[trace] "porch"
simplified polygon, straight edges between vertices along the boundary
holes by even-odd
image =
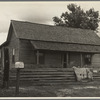
[[[100,47],[98,46],[86,45],[72,44],[58,43],[46,42],[32,41],[24,40],[20,40],[19,57],[16,58],[16,52],[15,54],[15,60],[13,61],[17,61],[16,59],[19,58],[18,60],[24,62],[25,66],[25,68],[32,68],[32,69],[36,68],[36,66],[37,64],[39,68],[44,68],[42,67],[47,68],[72,68],[73,66],[86,67],[92,67],[90,66],[95,67],[93,66],[98,67],[100,67],[100,54],[98,49],[98,53],[96,47]],[[12,65],[12,63],[11,64],[11,68],[12,66],[14,67],[14,65]],[[14,58],[10,60],[12,60],[11,63],[13,60]]]

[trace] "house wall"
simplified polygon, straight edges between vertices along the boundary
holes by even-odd
[[[15,62],[17,61],[21,61],[25,63],[25,67],[31,68],[29,67],[33,68],[37,67],[36,64],[36,54],[35,54],[36,52],[33,46],[30,42],[29,40],[21,40],[17,39],[13,30],[11,31],[12,33],[9,40],[10,40],[8,45],[5,47],[9,48],[9,54],[10,64],[10,68],[14,68],[15,63],[14,65],[12,62],[12,53],[14,48],[15,50]],[[51,68],[56,67],[63,67],[62,64],[62,54],[63,54],[62,52],[52,51],[46,51],[45,54],[45,58],[44,65],[41,66],[44,67],[51,67],[49,68],[53,67]],[[67,67],[80,66],[81,66],[81,62],[80,53],[76,53],[72,52],[70,53],[69,54],[69,66]],[[92,66],[97,66],[97,68],[100,64],[100,55],[95,55],[94,57],[93,55],[92,62]],[[3,62],[4,62],[2,58],[2,65],[4,65]],[[2,51],[2,57],[3,59],[3,55],[4,55]],[[83,66],[84,64],[84,59],[83,61]],[[3,47],[2,50],[3,52]]]
[[[88,65],[84,63],[86,62],[83,60],[85,60],[84,57],[85,54],[84,53],[79,53],[71,52],[69,53],[68,66],[66,67],[70,68],[68,67],[72,68],[73,66],[80,67],[89,67],[100,68],[100,54],[91,54],[92,56],[91,60],[91,64]],[[62,64],[62,54],[64,53],[58,52],[59,53],[55,52],[50,53],[52,52],[50,52],[46,54],[45,59],[45,65],[52,65],[53,66],[54,64],[54,68],[56,66],[63,67]],[[82,58],[81,59],[81,55],[79,54],[82,54]]]
[[[1,69],[3,72],[4,64],[4,49],[3,51],[4,47],[2,47],[1,50]]]
[[[19,60],[23,62],[24,62],[25,65],[29,66],[30,64],[30,66],[36,63],[35,60],[35,53],[34,48],[30,42],[29,40],[20,40],[19,43],[19,48],[20,46],[19,53]]]
[[[0,48],[0,71],[2,68],[2,57],[1,59],[2,51],[1,53],[2,50]]]
[[[92,61],[92,66],[95,68],[100,68],[100,54],[95,54],[92,56],[92,60],[91,63]]]
[[[51,67],[62,67],[62,57],[61,59],[62,55],[61,57],[61,52],[53,52],[47,51],[49,52],[45,52],[45,65],[49,65]]]
[[[19,42],[20,46],[19,55],[19,60],[23,62],[24,62],[26,68],[37,68],[36,61],[36,51],[33,46],[30,42],[29,40],[20,40]],[[61,53],[60,55],[58,51],[58,53],[56,52],[47,51],[45,52],[44,50],[44,57],[45,55],[44,60],[45,58],[44,64],[43,64],[40,65],[39,63],[38,67],[46,67],[44,68],[49,67],[61,67]]]
[[[15,62],[20,61],[24,62],[26,68],[32,68],[43,67],[48,68],[48,67],[52,68],[57,67],[63,68],[62,63],[62,54],[66,53],[65,52],[51,51],[46,51],[44,52],[45,56],[44,58],[45,58],[44,64],[40,65],[37,66],[36,63],[36,51],[33,46],[30,42],[29,40],[21,40],[17,39],[13,30],[10,32],[12,32],[12,36],[11,34],[9,41],[10,39],[9,44],[5,47],[9,48],[9,54],[10,64],[10,68],[14,68],[16,66],[14,65],[16,64],[12,63],[12,59],[13,49],[15,49]],[[71,67],[75,66],[81,66],[81,60],[80,53],[71,52],[70,51],[69,56],[68,62],[69,62],[67,67],[73,68]],[[94,56],[93,54],[92,60],[92,64],[90,66],[100,67],[100,54],[95,54]],[[3,53],[4,49],[3,51],[4,46],[1,50],[2,54],[1,52],[2,60],[2,66],[4,66],[4,58],[3,60],[4,56],[4,51]],[[84,56],[82,59],[83,63],[83,66],[85,66],[84,61]],[[81,54],[84,55],[84,54],[85,53]]]
[[[51,51],[44,51],[44,57],[45,55],[44,60],[45,58],[44,64],[38,64],[38,67],[36,64],[36,51],[33,46],[30,42],[29,40],[20,40],[19,43],[19,49],[20,47],[19,54],[19,60],[23,62],[24,62],[26,68],[33,68],[42,67],[46,68],[51,67],[49,68],[58,67],[63,68],[62,63],[63,56],[61,55],[65,54],[65,52]],[[69,59],[68,63],[69,61],[69,66],[67,67],[71,67],[70,68],[74,66],[81,66],[81,60],[80,53],[71,52],[70,54],[69,52]]]
[[[19,39],[17,39],[14,32],[12,28],[11,27],[10,32],[11,32],[9,38],[9,43],[5,46],[2,47],[2,66],[4,69],[4,47],[9,49],[9,58],[10,64],[9,62],[10,66],[10,69],[15,67],[15,63],[12,63],[12,62],[13,49],[15,49],[15,62],[19,61]]]

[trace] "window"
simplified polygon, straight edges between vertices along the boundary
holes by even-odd
[[[70,67],[77,66],[75,67],[81,66],[81,60],[80,53],[76,52],[69,52],[69,63]]]
[[[12,49],[12,63],[15,63],[15,49]]]
[[[91,59],[92,55],[90,54],[85,54],[84,61],[86,62],[84,63],[88,65],[91,64]]]
[[[44,64],[44,53],[39,53],[39,64]]]

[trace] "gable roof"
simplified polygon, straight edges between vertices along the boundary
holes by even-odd
[[[96,45],[100,45],[100,39],[96,33],[91,30],[82,29],[76,28],[71,28],[56,26],[54,26],[39,24],[27,22],[17,21],[12,20],[11,23],[13,27],[16,34],[16,37],[22,39],[36,40],[43,41],[55,42],[60,43],[69,43],[76,44],[74,43],[81,44],[87,44]]]

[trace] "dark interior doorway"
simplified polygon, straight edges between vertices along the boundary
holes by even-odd
[[[68,61],[67,54],[65,52],[63,55],[63,59],[62,64],[63,62],[63,68],[67,68],[68,66],[67,67],[68,64],[67,59]]]

